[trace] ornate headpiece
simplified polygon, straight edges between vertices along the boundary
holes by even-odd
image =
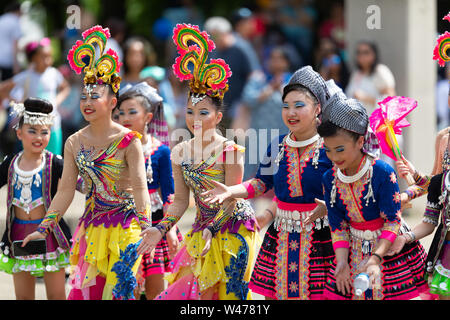
[[[306,66],[297,70],[291,77],[288,83],[283,90],[285,93],[292,86],[297,85],[301,85],[309,89],[316,98],[323,108],[329,95],[327,86],[324,80],[320,74],[313,70],[312,66]]]
[[[144,81],[139,83],[133,86],[131,85],[124,86],[126,87],[121,90],[121,99],[123,96],[126,100],[126,95],[137,94],[145,98],[153,108],[153,117],[151,121],[148,126],[148,133],[160,141],[164,144],[168,146],[169,144],[168,132],[168,128],[167,123],[164,116],[163,99],[158,93],[156,89],[148,84]]]
[[[449,57],[450,49],[450,32],[446,31],[445,33],[440,35],[437,40],[437,43],[434,49],[433,54],[433,59],[438,61],[439,65],[444,68],[446,62],[450,61],[450,55]],[[450,22],[450,12],[442,19]]]
[[[80,74],[82,70],[85,74],[84,79],[85,84],[109,84],[114,92],[117,93],[120,87],[121,78],[118,74],[121,64],[115,51],[110,49],[103,55],[107,41],[110,37],[109,28],[104,29],[98,25],[87,30],[82,33],[83,40],[78,40],[69,52],[67,58],[72,69],[78,74]],[[99,51],[99,56],[96,60],[96,49],[93,44],[97,44]]]
[[[23,103],[17,103],[13,101],[9,104],[12,108],[11,115],[13,119],[12,122],[13,123],[12,128],[17,129],[19,125],[20,120],[23,116],[23,123],[33,125],[46,125],[50,126],[53,125],[54,116],[50,113],[46,113],[34,112],[27,111]]]
[[[187,24],[178,24],[174,29],[173,40],[177,46],[177,50],[179,54],[172,67],[175,74],[181,81],[189,80],[190,89],[193,94],[192,99],[193,105],[203,99],[205,95],[222,99],[228,88],[227,80],[232,75],[230,68],[223,59],[211,59],[209,64],[207,63],[208,53],[212,51],[216,46],[205,31],[201,32],[198,27]],[[188,67],[191,62],[194,68],[192,72]],[[188,42],[194,43],[188,46]]]

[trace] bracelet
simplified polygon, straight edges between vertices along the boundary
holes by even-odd
[[[371,255],[376,257],[380,260],[380,264],[383,260],[382,258],[379,254],[375,253],[372,253],[373,254]]]
[[[416,240],[416,236],[415,235],[412,231],[409,231],[404,234],[409,236],[411,240],[406,242],[409,243],[410,243]]]
[[[58,223],[61,218],[61,216],[57,210],[51,210],[53,211],[48,211],[47,213],[36,230],[46,236],[49,235],[50,231],[54,229],[54,228]]]
[[[271,214],[273,220],[275,218],[274,213],[269,209],[264,209],[267,211]]]
[[[166,214],[162,220],[155,226],[161,233],[163,237],[174,225],[175,225],[180,218],[180,217],[176,215]]]

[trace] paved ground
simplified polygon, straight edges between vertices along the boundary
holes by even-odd
[[[71,205],[65,215],[66,222],[68,223],[72,231],[73,232],[77,223],[77,221],[83,212],[84,198],[81,194],[77,192]],[[15,298],[13,279],[10,275],[0,272],[0,300],[14,300]],[[3,233],[4,229],[6,213],[5,198],[6,200],[6,188],[2,188],[0,191],[0,232]],[[194,217],[194,212],[191,207],[186,213],[180,221],[179,224],[180,229],[183,234],[188,231],[192,224]],[[410,226],[416,225],[421,219],[423,213],[411,211],[403,217]],[[38,279],[36,286],[36,299],[42,300],[46,299],[45,287],[42,280]],[[268,199],[263,199],[255,202],[255,208],[258,212],[266,206]],[[421,241],[427,251],[432,239],[432,234]],[[257,294],[253,294],[253,299],[258,300],[263,299],[263,297]],[[66,284],[66,292],[68,293],[70,289],[70,286]],[[265,229],[261,230],[261,240],[264,234]],[[418,199],[417,201],[423,201],[426,199]]]

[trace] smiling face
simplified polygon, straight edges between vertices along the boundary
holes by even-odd
[[[153,114],[146,111],[142,105],[135,99],[128,99],[123,101],[120,105],[118,116],[118,122],[123,126],[131,130],[136,131],[143,134],[145,130],[146,124],[150,122],[153,116]]]
[[[320,112],[320,105],[315,103],[307,94],[297,90],[293,90],[287,93],[283,101],[282,112],[282,117],[283,121],[290,131],[293,132],[296,137],[305,137],[305,139],[309,138],[316,133],[317,122],[316,120],[317,116]]]
[[[83,88],[80,99],[80,109],[82,114],[86,121],[91,122],[99,120],[105,117],[111,117],[111,113],[113,109],[117,102],[117,98],[110,94],[109,93],[109,89],[104,85],[88,85]]]
[[[341,171],[345,171],[351,175],[355,174],[360,164],[363,154],[361,150],[364,142],[364,137],[360,135],[355,142],[355,137],[351,135],[342,129],[339,129],[336,134],[328,137],[324,137],[324,148],[328,157]]]
[[[23,148],[26,152],[29,152],[35,154],[40,154],[47,146],[49,142],[50,138],[50,126],[44,125],[36,125],[24,124],[19,128],[18,128],[16,132],[18,139],[22,142]]]
[[[216,106],[214,105],[209,97],[205,97],[204,99],[194,105],[189,97],[186,112],[186,123],[187,127],[195,136],[202,135],[204,138],[206,134],[211,134],[213,129],[214,131],[220,122],[222,118],[222,112],[218,111]]]

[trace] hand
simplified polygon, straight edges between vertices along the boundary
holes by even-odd
[[[402,155],[402,159],[395,162],[395,165],[397,169],[398,174],[401,178],[405,179],[408,173],[412,175],[415,173],[415,169],[413,165]]]
[[[23,248],[29,241],[34,240],[41,239],[45,239],[46,237],[47,236],[37,231],[36,231],[32,233],[27,235],[24,239],[22,245]]]
[[[379,261],[377,257],[372,256],[363,264],[359,266],[357,273],[359,273],[363,272],[368,274],[369,275],[369,279],[371,283],[371,288],[376,289],[380,287],[381,283],[380,284],[381,274],[381,270],[378,261]]]
[[[259,229],[261,229],[263,228],[274,219],[274,215],[268,210],[270,209],[266,209],[262,214],[256,216],[257,226],[258,224]]]
[[[407,242],[405,235],[401,235],[397,236],[394,242],[389,249],[386,254],[386,255],[391,256],[398,253],[402,250],[404,246]]]
[[[216,187],[214,188],[206,191],[200,194],[201,196],[205,197],[204,201],[211,204],[217,202],[221,204],[226,200],[232,197],[232,194],[229,187],[221,183],[214,180],[210,180],[210,182]]]
[[[212,238],[212,234],[210,230],[207,228],[206,227],[203,231],[202,235],[202,239],[205,240],[205,245],[201,253],[201,256],[205,256],[208,251],[210,250]]]
[[[143,253],[148,252],[151,254],[154,249],[159,242],[162,238],[162,234],[161,233],[157,228],[153,227],[150,227],[141,232],[140,236],[142,237],[142,241],[140,245],[139,245],[137,249],[137,253],[140,255],[145,254]]]
[[[351,294],[352,282],[350,274],[350,268],[348,263],[346,262],[337,262],[337,265],[334,274],[336,281],[337,290],[342,293],[345,294]]]
[[[315,203],[318,205],[304,221],[305,224],[311,223],[317,220],[318,219],[322,218],[327,215],[327,210],[326,206],[325,201],[315,198]]]
[[[170,258],[173,258],[177,252],[178,251],[179,241],[177,233],[177,229],[176,227],[172,227],[166,234],[166,239],[168,244],[169,254]]]

